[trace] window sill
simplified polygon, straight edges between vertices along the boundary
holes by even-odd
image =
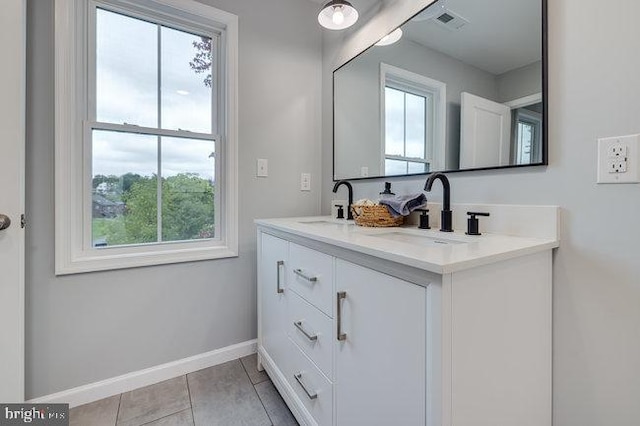
[[[118,247],[99,249],[90,249],[71,254],[70,259],[64,259],[60,262],[56,262],[56,275],[65,275],[150,266],[154,266],[187,262],[237,257],[238,253],[237,247],[232,247],[221,245],[217,245],[193,243],[142,246],[133,248],[127,247],[122,248]]]

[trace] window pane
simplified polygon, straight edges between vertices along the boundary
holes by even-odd
[[[98,121],[114,123],[126,123],[149,127],[157,127],[158,122],[157,111],[157,25],[101,9],[97,9],[96,24],[96,117]]]
[[[94,247],[157,242],[157,137],[151,136],[94,130],[92,141],[92,239]]]
[[[162,26],[161,33],[162,107],[161,116],[162,128],[175,130],[180,129],[196,132],[212,133],[212,70],[211,39]]]
[[[414,158],[425,158],[425,113],[426,101],[425,97],[406,93],[406,156]]]
[[[408,162],[408,173],[424,173],[429,171],[429,169],[428,164],[424,163],[410,162]]]
[[[397,155],[404,156],[404,111],[405,107],[404,100],[404,92],[387,87],[385,89],[385,131],[386,135],[385,152],[386,155]]]
[[[385,175],[389,176],[396,175],[405,175],[407,172],[407,163],[408,162],[404,161],[385,159]]]
[[[162,137],[162,241],[176,241],[209,238],[214,238],[214,224],[215,154],[215,141],[209,141]]]
[[[519,121],[517,126],[518,142],[518,164],[531,164],[531,153],[533,142],[534,134],[535,130],[533,125],[527,122]]]

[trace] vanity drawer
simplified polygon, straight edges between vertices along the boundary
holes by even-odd
[[[305,355],[293,341],[289,338],[289,361],[287,365],[286,377],[297,396],[319,426],[330,426],[333,422],[333,385]]]
[[[292,243],[291,242],[289,251],[288,286],[310,303],[318,308],[326,314],[333,318],[333,257],[317,251]]]
[[[327,377],[333,378],[333,372],[332,351],[334,342],[333,335],[333,320],[293,292],[291,292],[287,304],[287,327],[288,333],[291,338],[300,348],[318,367]]]

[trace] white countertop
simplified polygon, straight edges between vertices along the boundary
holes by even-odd
[[[536,238],[485,233],[479,236],[469,236],[459,229],[452,233],[441,232],[436,229],[426,230],[419,229],[414,226],[407,227],[375,228],[357,226],[351,221],[333,219],[329,216],[313,217],[284,218],[274,219],[259,219],[255,221],[259,227],[270,228],[339,247],[440,274],[446,274],[559,247],[558,238]],[[461,244],[433,244],[433,240],[422,245],[420,237],[424,236],[444,242],[461,242]],[[412,242],[394,240],[412,240]]]

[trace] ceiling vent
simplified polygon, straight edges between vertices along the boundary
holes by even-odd
[[[448,6],[448,0],[437,0],[413,18],[411,20],[415,22],[428,21],[433,21],[451,30],[458,30],[470,22],[468,20],[452,10]]]
[[[443,23],[445,23],[446,24],[455,19],[455,18],[447,13],[444,13],[437,18],[437,19]]]
[[[438,24],[442,25],[451,30],[459,30],[470,22],[463,17],[456,13],[448,9],[442,9],[438,15],[433,18]]]
[[[440,15],[447,10],[446,4],[446,0],[437,0],[431,4],[425,9],[421,12],[412,18],[412,21],[418,22],[425,21],[432,19]]]

